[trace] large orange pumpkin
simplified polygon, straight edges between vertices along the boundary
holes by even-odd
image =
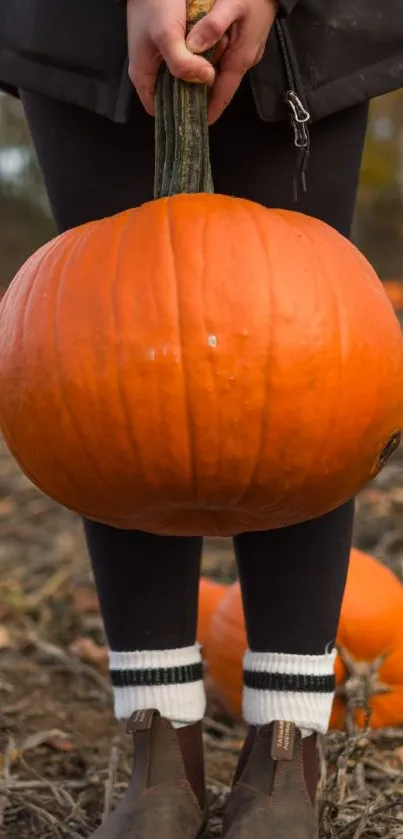
[[[2,301],[0,312],[0,426],[9,448],[26,474],[49,496],[86,517],[121,527],[170,534],[229,534],[284,526],[321,515],[355,494],[378,471],[398,443],[403,422],[403,340],[393,309],[373,269],[353,244],[319,220],[289,211],[270,210],[245,200],[213,194],[176,194],[210,189],[204,88],[173,81],[165,72],[157,106],[156,195],[166,196],[144,206],[68,231],[39,250],[22,267]],[[191,2],[198,16],[204,2]]]
[[[345,724],[346,700],[365,700],[372,712],[370,724],[374,728],[403,723],[403,586],[389,569],[372,557],[353,548],[341,614],[337,639],[340,652],[336,659],[335,668],[338,695],[335,699],[330,725],[334,728],[343,728]],[[228,711],[238,718],[241,713],[242,691],[242,658],[247,645],[239,582],[230,587],[212,617],[207,642],[207,657],[210,676],[217,692]],[[364,709],[356,708],[352,713],[356,723],[363,726],[366,716]]]

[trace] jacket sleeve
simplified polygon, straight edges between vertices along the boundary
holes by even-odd
[[[279,0],[279,17],[287,17],[291,13],[295,6],[298,0]]]

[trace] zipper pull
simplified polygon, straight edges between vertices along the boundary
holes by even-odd
[[[298,171],[300,183],[302,187],[303,192],[307,192],[306,173],[310,151],[310,139],[308,125],[310,117],[309,113],[294,90],[288,90],[284,96],[284,100],[291,112],[290,117],[291,124],[294,132],[294,145],[300,152],[299,156]],[[297,202],[298,194],[298,186],[296,178],[294,181],[294,198]]]
[[[299,149],[305,149],[309,147],[309,134],[307,124],[310,118],[310,115],[295,92],[295,91],[290,90],[285,93],[284,99],[291,112],[291,122],[294,132],[294,145]]]
[[[304,124],[308,122],[310,118],[310,114],[306,109],[298,96],[294,90],[288,90],[285,94],[284,98],[286,103],[292,111],[292,117],[295,122],[298,123]]]

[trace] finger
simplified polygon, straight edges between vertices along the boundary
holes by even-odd
[[[173,75],[186,81],[204,83],[208,85],[213,85],[215,78],[215,72],[213,67],[209,61],[203,57],[198,55],[194,55],[187,47],[182,37],[176,37],[174,32],[165,30],[153,36],[153,40],[160,52],[170,71]]]
[[[129,75],[132,82],[136,90],[142,104],[149,115],[154,116],[155,112],[155,105],[154,107],[155,96],[156,74],[148,74],[142,73],[140,77],[133,70]]]
[[[134,57],[129,66],[129,76],[134,86],[145,109],[150,115],[154,115],[155,111],[154,105],[155,87],[159,69],[163,60],[160,49],[149,40],[144,46],[139,43],[133,51]],[[203,79],[192,77],[195,72],[193,67],[179,66],[173,62],[176,68],[179,72],[180,77],[192,81],[203,81]],[[207,78],[210,85],[215,79],[215,72],[210,63],[201,58],[203,65],[207,64],[208,72]],[[199,61],[201,57],[195,57]],[[189,52],[189,57],[193,57]],[[203,75],[203,73],[197,75]]]
[[[215,46],[212,58],[211,59],[213,65],[219,64],[229,44],[229,35],[224,35],[220,42]]]
[[[145,109],[150,115],[154,115],[154,105],[155,87],[158,74],[162,61],[161,55],[151,42],[147,42],[142,48],[134,51],[135,59],[130,63],[128,72],[131,80]]]
[[[232,24],[243,16],[244,12],[242,3],[237,0],[230,2],[227,0],[217,0],[212,10],[193,27],[186,41],[186,46],[193,52],[200,53],[214,46],[220,41]]]
[[[264,45],[260,42],[251,47],[244,43],[244,39],[241,38],[240,45],[233,47],[230,45],[224,54],[221,63],[219,72],[210,97],[208,109],[208,116],[209,124],[214,123],[221,115],[232,99],[238,88],[246,72],[257,63],[261,56]]]
[[[208,109],[208,121],[210,125],[217,121],[225,109],[229,104],[237,90],[245,73],[222,69],[218,75],[209,100]]]

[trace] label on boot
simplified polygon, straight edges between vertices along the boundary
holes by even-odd
[[[285,721],[276,721],[273,726],[273,731],[271,749],[271,756],[273,760],[285,760],[292,761],[294,754],[295,733],[296,731],[294,723]]]
[[[141,709],[134,712],[131,716],[128,721],[126,730],[128,734],[133,734],[139,731],[151,729],[154,720],[156,716],[159,716],[159,712],[154,709]]]

